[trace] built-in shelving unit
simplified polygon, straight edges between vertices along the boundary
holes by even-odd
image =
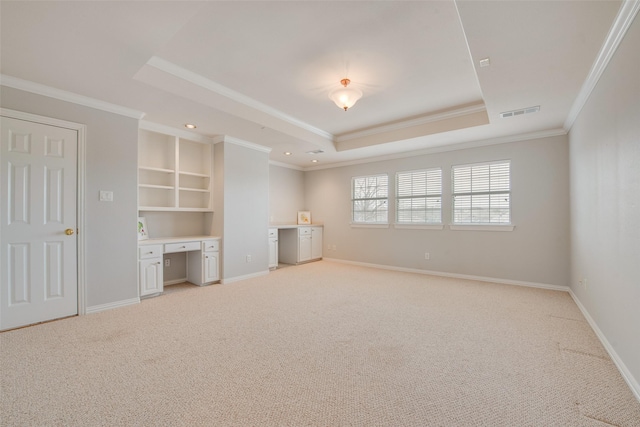
[[[139,172],[138,181],[138,199],[139,211],[175,211],[212,212],[212,146],[208,143],[189,139],[177,134],[173,135],[147,129],[140,129],[138,145]]]

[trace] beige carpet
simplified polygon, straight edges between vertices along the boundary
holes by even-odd
[[[142,304],[81,317],[71,318],[0,334],[1,369],[0,426],[529,426],[640,426],[640,406],[569,295],[561,292],[450,279],[350,266],[324,261],[275,271],[265,277],[224,285],[193,288],[146,300]]]

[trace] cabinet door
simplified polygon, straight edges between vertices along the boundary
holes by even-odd
[[[312,238],[311,259],[318,259],[322,258],[323,240],[323,228],[319,227],[313,227],[311,231],[312,231]]]
[[[162,258],[143,259],[139,263],[139,274],[140,296],[148,295],[163,292],[163,275]]]
[[[311,235],[301,235],[299,238],[299,251],[298,262],[302,262],[311,260]]]
[[[276,268],[278,265],[278,239],[276,238],[271,237],[270,239],[269,237],[269,268]]]
[[[203,282],[207,283],[219,280],[219,263],[218,265],[219,252],[207,252],[202,255],[203,259],[204,271],[204,278]]]

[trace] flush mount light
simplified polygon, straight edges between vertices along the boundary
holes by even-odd
[[[184,127],[188,129],[196,129],[197,126],[195,124],[187,123],[188,124],[184,124]]]
[[[353,107],[358,100],[362,97],[363,93],[358,89],[352,88],[348,88],[350,80],[346,78],[340,81],[343,87],[334,90],[329,93],[329,97],[337,106],[345,111],[349,108]]]
[[[288,152],[284,152],[284,155],[289,156],[293,153],[286,151]]]

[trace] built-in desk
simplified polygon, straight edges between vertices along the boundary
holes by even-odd
[[[187,281],[200,286],[206,285],[219,280],[219,251],[220,237],[214,236],[188,236],[190,237],[162,238],[143,240],[138,242],[139,250],[139,284],[141,297],[161,293],[163,289],[163,255],[166,253],[187,252]]]
[[[297,264],[322,259],[323,233],[323,225],[317,224],[306,225],[288,224],[271,225],[269,229],[270,249],[270,268],[276,268],[278,263],[291,264]],[[276,239],[276,245],[271,244],[275,235]]]

